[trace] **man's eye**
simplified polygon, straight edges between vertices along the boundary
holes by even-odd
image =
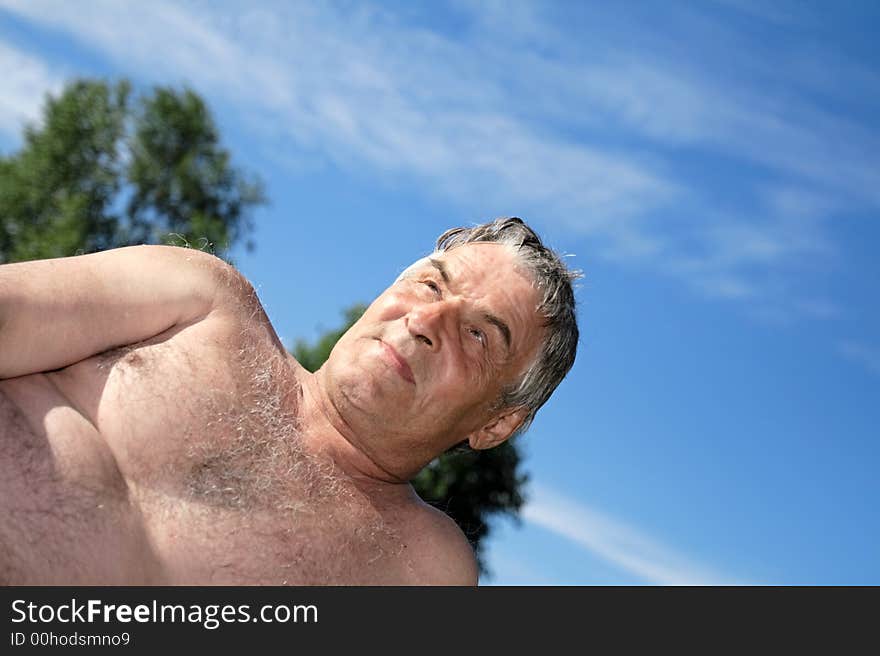
[[[469,333],[476,339],[485,347],[486,341],[485,334],[481,331],[474,328],[469,329]]]
[[[434,282],[430,280],[421,281],[434,292],[434,293],[439,295],[440,291],[440,289],[438,285]]]

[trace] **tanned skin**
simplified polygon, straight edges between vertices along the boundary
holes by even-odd
[[[223,584],[410,584],[475,585],[478,573],[472,547],[450,518],[419,500],[408,481],[434,457],[466,438],[475,449],[491,448],[507,439],[526,417],[524,408],[496,409],[501,387],[518,379],[533,360],[542,338],[535,288],[506,246],[470,243],[422,262],[386,290],[338,343],[324,367],[312,375],[283,348],[249,281],[220,259],[195,250],[161,246],[128,247],[90,255],[0,266],[0,582],[7,584]]]

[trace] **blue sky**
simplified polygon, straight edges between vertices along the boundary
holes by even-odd
[[[38,117],[43,97],[76,76],[128,76],[138,85],[187,83],[207,98],[238,164],[264,178],[272,204],[256,213],[255,253],[234,252],[235,261],[254,284],[285,343],[338,324],[343,306],[373,298],[444,229],[506,215],[522,216],[586,275],[577,293],[582,337],[576,365],[522,442],[531,479],[521,525],[499,522],[487,551],[496,584],[764,583],[773,584],[880,584],[880,456],[880,313],[878,307],[880,224],[880,55],[875,44],[880,11],[875,3],[717,1],[620,3],[435,2],[339,3],[74,3],[0,0],[0,149],[8,153],[20,146],[21,125]]]

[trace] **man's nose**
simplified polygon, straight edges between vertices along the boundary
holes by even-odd
[[[449,329],[458,311],[458,300],[442,300],[420,305],[409,312],[406,319],[406,327],[411,335],[434,351],[439,350],[445,336],[450,334]]]

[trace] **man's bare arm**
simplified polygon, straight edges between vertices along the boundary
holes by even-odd
[[[218,258],[197,250],[165,246],[132,246],[89,255],[0,265],[0,379],[61,368],[107,349],[148,339],[176,325],[192,321],[210,312],[223,277],[230,275],[231,268]]]

